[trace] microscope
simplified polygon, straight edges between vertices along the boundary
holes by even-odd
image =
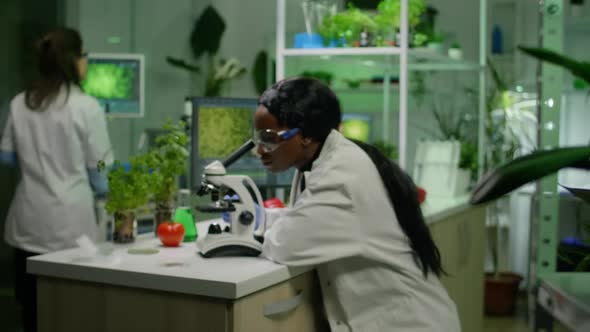
[[[236,256],[257,256],[261,253],[262,245],[255,237],[256,215],[256,207],[254,197],[261,210],[260,217],[260,227],[264,228],[266,216],[264,212],[262,197],[258,188],[250,177],[242,175],[227,175],[226,168],[252,149],[255,145],[253,140],[249,140],[231,154],[223,162],[215,161],[206,166],[204,170],[201,184],[197,192],[198,196],[211,195],[212,203],[208,205],[194,207],[199,211],[210,213],[219,213],[228,212],[230,221],[230,226],[223,229],[216,223],[211,224],[204,239],[197,242],[200,254],[205,257]],[[228,198],[235,194],[239,197],[238,201]]]

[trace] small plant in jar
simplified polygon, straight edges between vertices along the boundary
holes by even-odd
[[[106,201],[105,208],[114,218],[113,241],[119,243],[133,242],[135,238],[134,224],[135,220],[135,210],[140,207],[148,203],[151,191],[150,188],[151,184],[149,174],[149,169],[146,155],[138,155],[130,158],[128,168],[118,161],[116,161],[108,173],[109,191]],[[101,162],[98,169],[104,169],[105,165]]]
[[[175,200],[177,189],[177,177],[187,172],[187,164],[188,154],[187,143],[188,141],[185,129],[185,123],[182,121],[175,125],[168,121],[163,127],[166,131],[166,133],[156,138],[156,147],[148,152],[148,164],[151,170],[151,188],[155,205],[155,230],[157,231],[159,225],[166,221],[172,221]]]

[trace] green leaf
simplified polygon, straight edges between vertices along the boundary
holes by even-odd
[[[578,272],[582,272],[589,271],[590,267],[590,255],[588,255],[576,266],[575,271]]]
[[[184,60],[175,58],[168,56],[167,55],[166,60],[170,65],[171,65],[190,71],[196,73],[200,73],[200,68],[197,66],[192,65],[185,62]]]
[[[260,95],[267,89],[267,69],[268,55],[266,51],[259,51],[256,56],[253,67],[252,73],[252,77],[255,87],[257,94]]]
[[[583,146],[581,147],[570,147],[538,152],[515,159],[495,169],[482,178],[473,190],[470,202],[473,204],[479,204],[487,202],[500,197],[529,182],[536,180],[553,173],[564,167],[574,167],[590,169],[590,164],[588,160],[590,157],[590,146]]]
[[[575,263],[571,258],[566,255],[562,253],[558,252],[557,257],[558,255],[558,259],[570,265],[574,265]]]
[[[198,58],[206,53],[210,55],[213,55],[217,53],[219,49],[221,40],[226,27],[224,20],[215,9],[214,7],[208,6],[203,12],[199,18],[195,23],[190,40],[192,50],[194,58]]]
[[[560,185],[574,195],[576,197],[584,201],[585,202],[590,204],[590,189],[576,188]]]
[[[531,48],[520,46],[519,45],[519,49],[525,53],[542,61],[548,62],[569,70],[573,75],[582,79],[587,83],[590,84],[590,62],[578,61],[550,50],[541,48]]]
[[[316,71],[306,71],[302,72],[299,76],[304,77],[314,78],[321,81],[328,86],[330,86],[333,78],[333,74],[332,73],[327,71],[318,70]]]
[[[508,90],[508,86],[504,80],[502,78],[496,68],[493,62],[488,57],[487,62],[488,68],[491,74],[493,80],[496,86],[496,88],[500,93],[504,92]]]

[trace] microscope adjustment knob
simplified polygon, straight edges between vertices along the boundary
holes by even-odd
[[[245,226],[247,226],[251,224],[254,220],[254,218],[253,214],[249,211],[244,211],[242,212],[241,212],[238,218],[240,223]]]
[[[215,223],[211,223],[213,224],[210,224],[208,230],[208,234],[221,234],[222,232],[222,230],[219,224]]]

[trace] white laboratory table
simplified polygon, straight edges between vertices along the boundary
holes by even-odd
[[[209,259],[200,257],[194,242],[184,243],[178,248],[164,248],[152,234],[139,236],[134,244],[115,245],[113,253],[90,256],[81,249],[73,249],[32,257],[27,262],[27,271],[37,275],[38,291],[38,317],[39,331],[215,331],[323,331],[328,328],[321,316],[321,293],[313,267],[289,268],[260,258],[246,257],[233,257]],[[429,197],[423,205],[423,211],[443,258],[443,264],[449,275],[442,278],[443,283],[456,303],[460,314],[464,331],[481,331],[483,319],[483,271],[485,208],[469,207],[466,196],[452,199]],[[130,248],[156,248],[160,252],[150,255],[128,254]],[[200,237],[205,234],[208,223],[197,223]]]

